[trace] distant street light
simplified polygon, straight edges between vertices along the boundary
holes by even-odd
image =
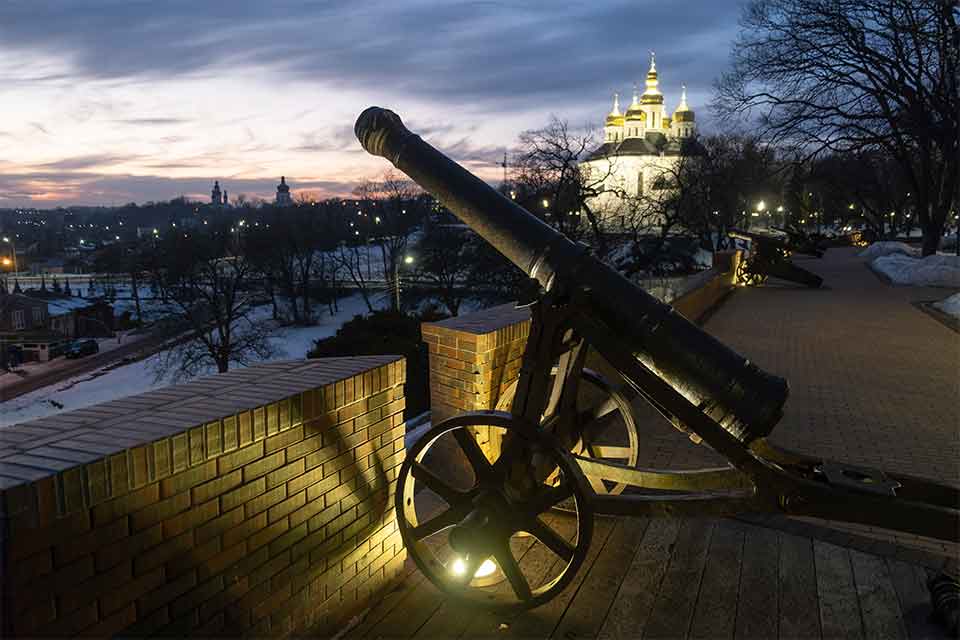
[[[401,307],[400,290],[401,292],[400,279],[400,261],[395,261],[395,268],[394,280],[395,290],[395,305],[398,312],[400,311]],[[403,261],[404,265],[410,265],[414,263],[414,257],[408,254],[404,256]]]

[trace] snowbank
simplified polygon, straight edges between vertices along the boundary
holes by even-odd
[[[960,320],[960,292],[940,301],[933,303],[933,306],[946,314],[951,316]]]
[[[908,256],[920,256],[920,249],[911,246],[901,242],[891,241],[882,241],[873,243],[863,251],[858,254],[861,257],[873,259],[892,254],[904,254]]]
[[[14,424],[145,392],[171,384],[170,379],[156,379],[157,354],[143,360],[113,368],[109,366],[45,387],[3,403],[0,412],[0,427]],[[333,317],[318,309],[317,325],[307,327],[280,327],[270,340],[276,349],[275,359],[304,358],[315,340],[334,335],[341,325],[358,315],[365,315],[368,310],[360,294],[355,294],[338,300],[339,311]],[[270,306],[266,305],[253,310],[253,317],[270,317]],[[211,367],[202,375],[215,374],[215,368]]]
[[[887,276],[895,284],[921,286],[960,287],[960,256],[933,255],[920,259],[897,253],[881,256],[870,264],[874,270]]]

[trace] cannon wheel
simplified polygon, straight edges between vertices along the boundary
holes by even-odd
[[[601,374],[589,368],[583,368],[581,374],[581,385],[586,382],[593,402],[587,407],[578,407],[579,412],[577,428],[580,438],[571,449],[572,454],[601,461],[636,467],[639,455],[639,440],[635,418],[629,398],[615,387]],[[589,482],[597,495],[620,495],[628,485],[624,483],[617,483],[587,476]],[[513,382],[499,397],[496,408],[501,411],[509,411],[517,389],[517,382]],[[556,509],[565,510],[564,505],[558,505]],[[581,400],[584,395],[581,391]]]
[[[512,415],[501,412],[475,412],[460,415],[444,421],[421,436],[410,449],[398,473],[395,500],[398,524],[405,547],[422,573],[443,592],[459,600],[494,609],[526,609],[545,603],[565,588],[584,560],[592,536],[593,518],[585,477],[570,455],[555,445],[549,434],[520,424]],[[473,433],[478,426],[505,431],[504,452],[494,461],[480,448]],[[563,527],[543,519],[559,501],[572,505],[572,514],[548,515],[551,519],[564,518]],[[448,451],[457,447],[469,464],[443,466],[450,458],[430,453]],[[560,477],[556,485],[545,482],[547,475]],[[539,543],[536,555],[530,549]]]
[[[738,265],[736,274],[738,282],[744,285],[753,286],[762,284],[766,281],[767,275],[757,271],[756,266],[756,259],[752,257],[741,260]]]

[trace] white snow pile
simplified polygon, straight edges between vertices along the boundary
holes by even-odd
[[[960,320],[960,293],[957,293],[931,305],[948,315]]]
[[[921,259],[897,253],[878,257],[870,264],[874,270],[886,276],[895,284],[903,285],[949,287],[960,287],[960,256],[940,255],[931,255]]]
[[[915,256],[919,257],[921,252],[919,248],[913,247],[902,242],[892,241],[881,241],[873,243],[863,251],[858,254],[858,256],[869,259],[873,259],[892,254],[903,254],[909,256]]]

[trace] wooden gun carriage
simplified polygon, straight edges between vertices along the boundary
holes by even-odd
[[[760,285],[770,276],[798,283],[815,289],[822,285],[822,278],[794,264],[790,259],[792,254],[801,253],[822,258],[823,252],[821,248],[792,244],[786,236],[776,236],[766,233],[750,232],[732,228],[728,236],[750,242],[751,247],[745,258],[739,263],[736,276],[739,283],[747,285]]]
[[[787,381],[765,372],[626,279],[407,130],[394,112],[371,106],[359,116],[354,131],[366,151],[384,157],[429,192],[531,277],[535,292],[528,301],[533,319],[517,386],[508,410],[463,413],[433,426],[413,443],[398,473],[395,500],[399,529],[412,559],[432,582],[451,595],[489,607],[526,608],[547,602],[567,585],[586,556],[595,515],[664,516],[732,515],[748,512],[775,512],[866,524],[953,541],[960,539],[960,490],[934,481],[802,455],[772,446],[766,439],[780,419],[788,394]],[[725,467],[688,471],[636,468],[637,437],[633,404],[645,401],[677,428],[727,458]],[[535,540],[555,556],[548,572],[530,575],[518,560],[517,548]],[[619,380],[608,380],[584,366],[590,348],[615,367]],[[495,431],[503,437],[497,453],[481,447],[476,434]],[[456,453],[464,464],[450,466],[439,453]]]

